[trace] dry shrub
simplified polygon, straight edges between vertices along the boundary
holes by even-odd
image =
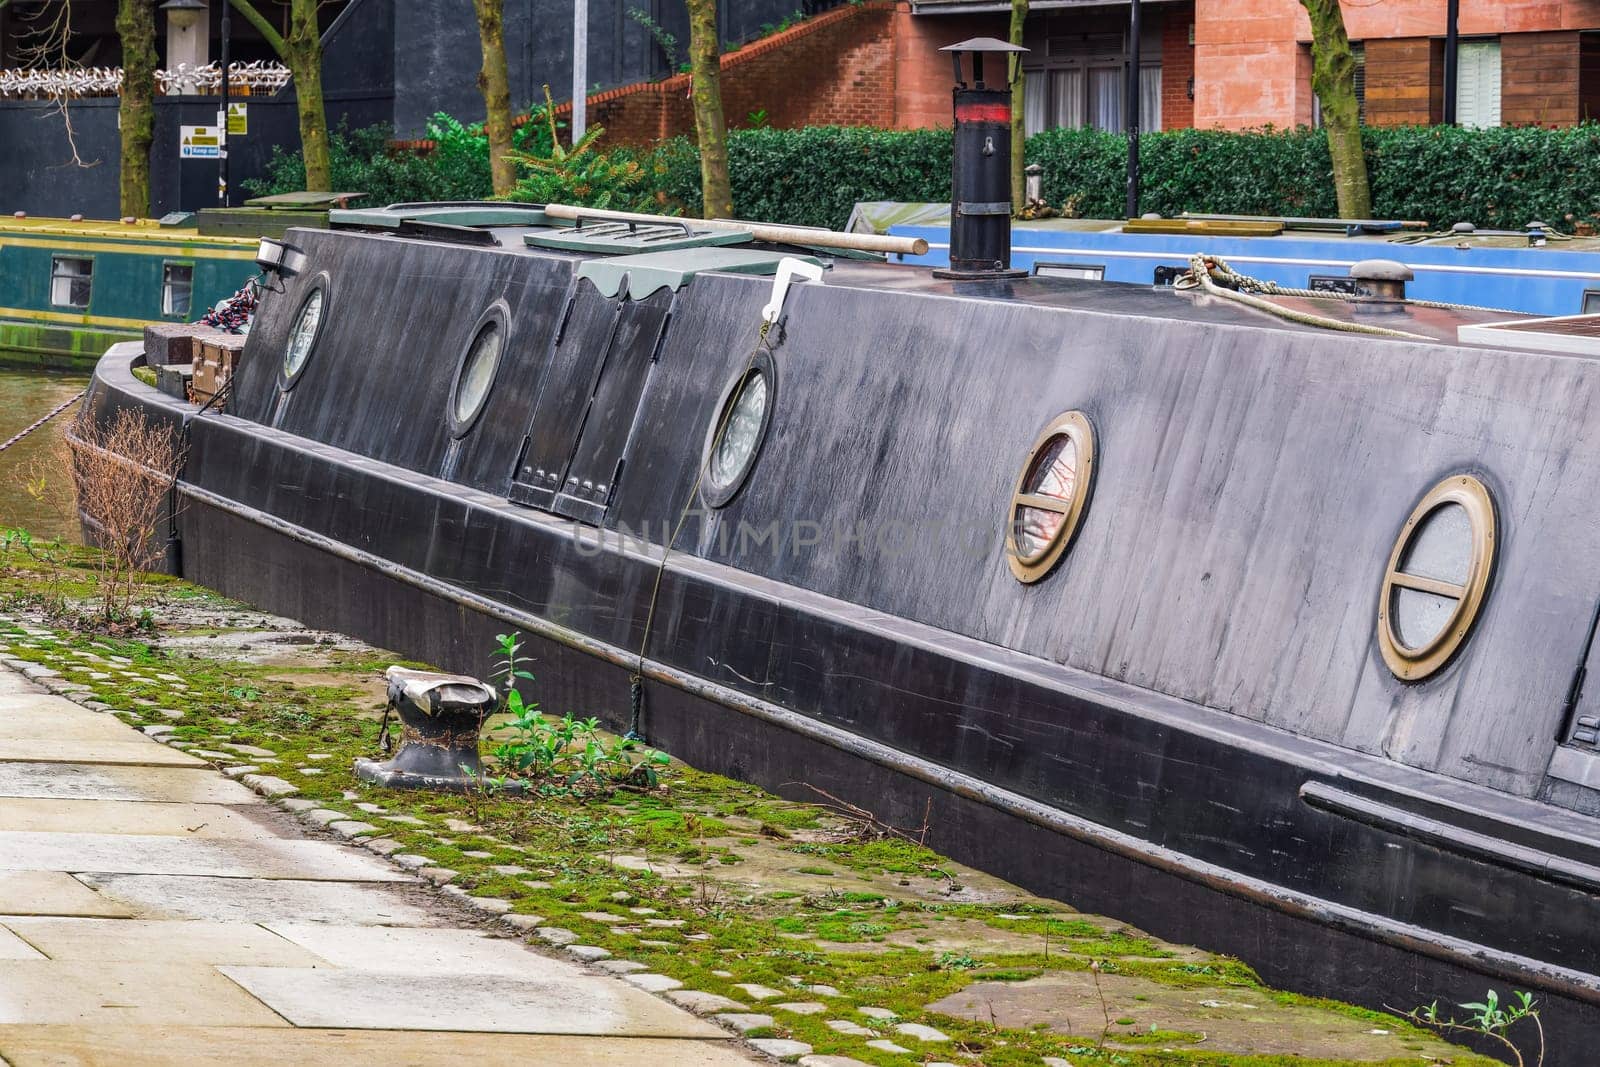
[[[110,626],[129,621],[139,575],[150,570],[164,556],[166,539],[158,534],[166,501],[182,461],[182,451],[171,429],[151,422],[141,410],[120,409],[107,421],[99,423],[87,406],[80,413],[68,438],[74,484],[81,513],[88,519],[93,537],[100,549],[98,587],[100,619]]]

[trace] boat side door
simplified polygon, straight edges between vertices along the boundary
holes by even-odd
[[[510,499],[597,526],[602,520],[623,474],[625,453],[642,395],[665,334],[673,295],[671,289],[661,290],[641,300],[605,297],[588,283],[580,281],[555,344],[551,376],[539,398],[513,481]]]

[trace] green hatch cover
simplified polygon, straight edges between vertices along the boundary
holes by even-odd
[[[595,254],[626,255],[683,249],[749,243],[753,234],[743,230],[695,230],[686,222],[649,223],[596,221],[580,219],[575,226],[524,235],[524,242],[530,246]]]
[[[382,208],[343,210],[330,211],[329,220],[333,226],[358,226],[379,229],[398,229],[403,222],[422,222],[467,227],[514,226],[541,226],[549,224],[541,206],[486,203],[472,204],[397,204]]]
[[[716,271],[758,275],[773,275],[785,256],[782,252],[719,247],[704,247],[589,260],[579,265],[576,276],[586,278],[606,297],[615,297],[624,292],[631,300],[639,300],[662,288],[680,289],[699,272]],[[813,257],[792,257],[815,263],[821,262]]]
[[[245,206],[273,209],[283,208],[296,209],[342,207],[350,200],[367,195],[360,192],[319,192],[299,191],[252,198],[245,201]]]

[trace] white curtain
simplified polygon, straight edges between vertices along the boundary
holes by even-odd
[[[1051,124],[1056,127],[1077,127],[1085,124],[1085,72],[1080,69],[1067,70],[1050,71],[1050,91],[1052,108]]]
[[[1025,133],[1030,136],[1047,128],[1048,124],[1049,83],[1047,72],[1040,70],[1025,70],[1023,106]]]
[[[1089,124],[1101,130],[1117,131],[1123,129],[1123,78],[1121,68],[1093,68],[1089,73]]]
[[[1162,83],[1160,66],[1142,66],[1140,73],[1140,126],[1142,131],[1159,131],[1162,127],[1161,104],[1161,93]]]

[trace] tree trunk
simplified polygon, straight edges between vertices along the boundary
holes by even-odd
[[[1008,56],[1010,65],[1011,123],[1011,204],[1013,216],[1027,208],[1025,176],[1025,130],[1024,95],[1025,77],[1020,53],[1013,53]],[[1009,43],[1019,46],[1023,46],[1024,26],[1028,14],[1029,0],[1012,0]]]
[[[153,139],[154,98],[156,90],[155,74],[157,68],[155,0],[119,0],[115,25],[122,45],[124,76],[119,105],[119,118],[121,142],[119,188],[120,211],[123,216],[144,217],[151,213],[150,152]]]
[[[504,196],[516,185],[516,174],[512,156],[512,114],[508,70],[503,33],[504,0],[474,0],[481,45],[482,63],[477,83],[486,106],[485,130],[488,137],[492,187],[495,194]]]
[[[288,35],[284,36],[247,0],[230,0],[232,6],[254,26],[289,69],[294,84],[308,191],[331,192],[328,130],[321,83],[321,45],[317,14],[319,0],[290,0],[290,25]]]
[[[729,218],[734,216],[726,144],[726,129],[720,89],[720,61],[716,14],[716,0],[686,0],[689,16],[690,39],[689,43],[693,104],[701,162],[704,214],[706,218]]]
[[[1310,17],[1314,66],[1312,84],[1321,104],[1322,118],[1331,156],[1336,196],[1340,216],[1347,219],[1370,218],[1372,209],[1368,176],[1363,150],[1358,105],[1354,85],[1355,63],[1343,19],[1340,0],[1300,0]]]

